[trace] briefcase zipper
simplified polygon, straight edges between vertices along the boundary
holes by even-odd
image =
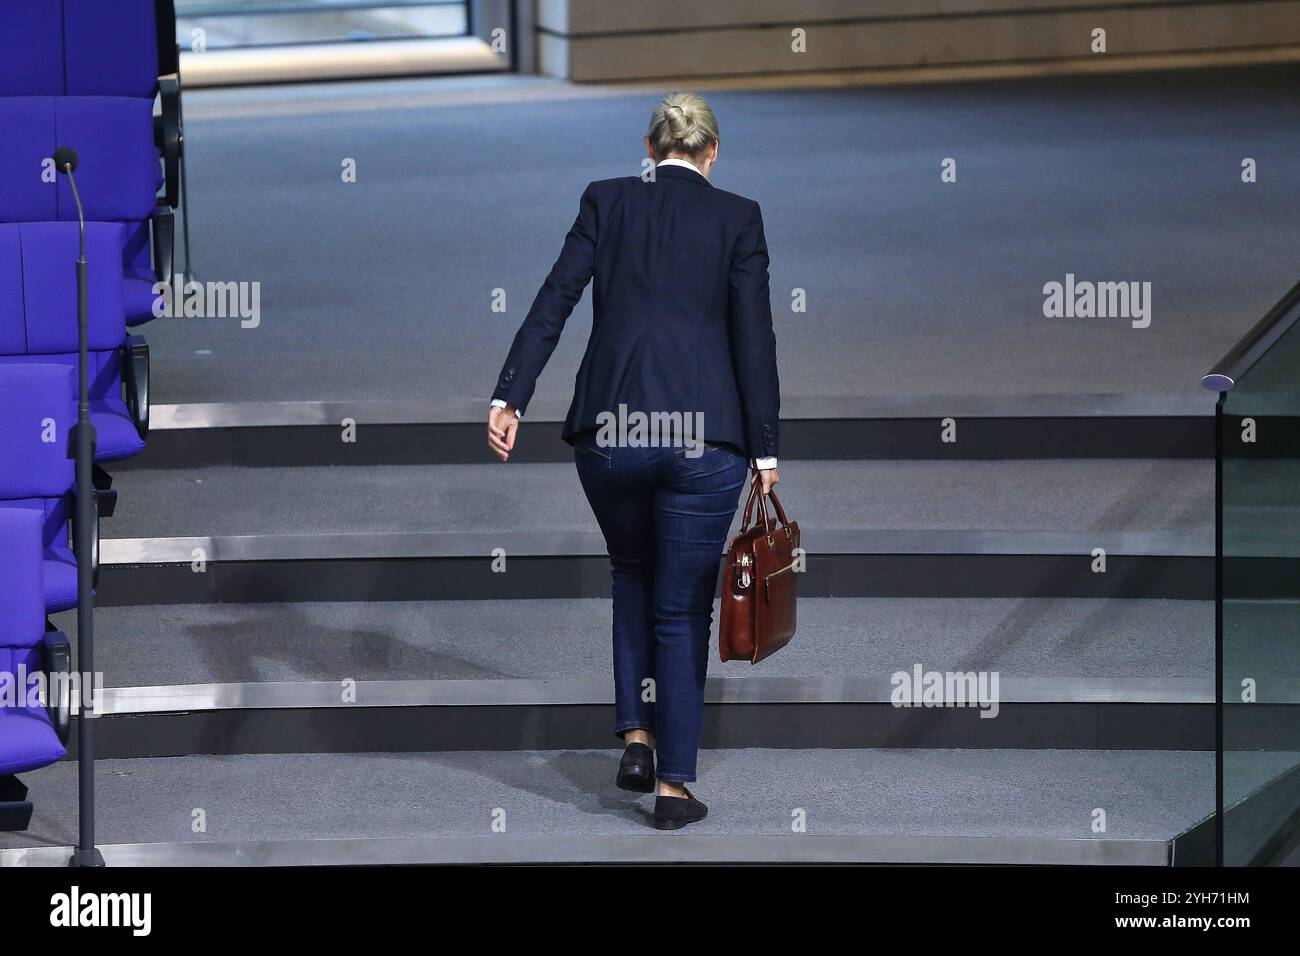
[[[785,573],[793,571],[796,562],[792,561],[790,564],[775,571],[769,574],[765,578],[765,598],[770,598],[770,580]]]
[[[738,585],[742,589],[747,589],[752,584],[752,577],[749,569],[752,560],[749,554],[741,554],[739,558],[740,573]]]

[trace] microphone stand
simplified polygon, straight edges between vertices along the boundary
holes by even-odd
[[[76,494],[74,525],[78,542],[77,565],[78,597],[77,609],[78,631],[77,666],[82,694],[78,725],[79,841],[69,866],[103,867],[105,862],[95,843],[93,712],[94,707],[93,650],[93,590],[91,550],[96,518],[92,474],[93,459],[97,436],[89,415],[88,364],[87,270],[84,211],[73,175],[75,159],[65,161],[60,171],[67,176],[77,210],[79,226],[79,256],[76,263],[79,360],[78,420],[75,428]],[[85,682],[90,681],[90,705],[86,707]]]

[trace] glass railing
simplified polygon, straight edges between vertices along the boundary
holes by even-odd
[[[1300,861],[1300,419],[1300,288],[1298,284],[1205,380],[1207,386],[1221,391],[1217,411],[1219,668],[1221,672],[1218,717],[1219,751],[1219,836],[1224,865],[1273,865]]]

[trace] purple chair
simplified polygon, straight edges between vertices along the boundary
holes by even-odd
[[[0,35],[0,95],[63,95],[66,91],[63,69],[63,12],[61,0],[9,0],[4,9],[5,29]]]
[[[64,94],[70,96],[97,95],[141,97],[152,100],[159,91],[160,73],[177,73],[175,62],[175,17],[170,0],[160,3],[154,0],[62,0],[64,49],[62,58],[65,84]]]
[[[152,100],[158,92],[160,53],[164,62],[172,62],[167,50],[175,48],[174,13],[167,33],[159,37],[158,18],[169,14],[172,4],[145,0],[6,0],[4,8],[5,31],[0,34],[0,96],[90,95],[136,96]]]
[[[78,253],[78,229],[75,224],[56,222],[0,224],[0,365],[61,364],[76,369],[78,362],[78,338],[74,263]],[[120,263],[124,226],[116,223],[86,223],[91,417],[97,432],[96,463],[107,463],[132,457],[142,450],[148,427],[149,352],[141,336],[128,336],[124,319],[124,283]]]
[[[160,278],[168,282],[173,272],[174,216],[170,197],[158,198],[158,190],[164,184],[158,149],[154,144],[152,101],[140,98],[99,96],[27,97],[0,97],[0,129],[5,129],[5,149],[0,152],[0,222],[76,222],[76,209],[66,177],[55,174],[51,158],[57,146],[70,145],[79,155],[77,180],[88,221],[118,222],[123,225],[122,260],[126,283],[125,298],[128,323],[134,325],[153,319],[153,286]]]
[[[40,514],[27,510],[0,509],[0,674],[5,682],[22,692],[16,706],[0,706],[0,830],[22,830],[29,824],[32,810],[25,787],[15,776],[53,763],[64,757],[70,722],[70,710],[65,681],[71,669],[69,642],[65,636],[47,627],[43,602],[42,528]],[[46,691],[44,702],[33,689],[33,676],[43,674]],[[0,478],[10,469],[0,465]]]
[[[59,145],[71,145],[81,157],[77,177],[88,220],[139,221],[150,218],[162,180],[158,151],[152,141],[152,103],[133,97],[88,97],[0,97],[0,118],[6,131],[6,148],[0,155],[0,216],[5,221],[76,221],[76,213],[67,179],[53,175],[49,159]]]
[[[154,144],[161,153],[165,170],[164,195],[155,206],[156,183],[148,190],[148,205],[135,216],[91,215],[87,217],[136,222],[125,241],[129,324],[136,325],[151,320],[152,286],[156,280],[170,281],[173,267],[174,219],[171,210],[179,206],[183,134],[173,0],[5,0],[0,46],[0,97],[90,99],[90,109],[99,109],[100,100],[134,99],[143,110],[129,125],[127,138],[138,147]],[[64,121],[59,144],[77,148],[83,160],[79,178],[100,176],[112,184],[118,171],[99,157],[88,163],[82,140],[83,129],[69,129]],[[66,214],[9,214],[0,202],[0,221],[32,221],[69,218]],[[161,98],[160,116],[152,117],[154,98]],[[15,134],[34,127],[13,125]],[[0,111],[0,129],[9,126]],[[66,183],[59,187],[67,201]]]
[[[64,365],[0,365],[0,447],[6,450],[0,466],[0,513],[19,511],[36,515],[42,530],[41,576],[45,610],[52,613],[77,606],[76,556],[70,541],[73,513],[74,463],[70,456],[72,429],[76,422],[75,369]],[[98,566],[98,528],[87,545],[93,566]]]

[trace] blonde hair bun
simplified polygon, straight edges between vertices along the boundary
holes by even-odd
[[[648,135],[656,156],[662,159],[674,154],[696,158],[719,140],[717,118],[705,99],[694,92],[675,92],[664,98],[652,113]]]

